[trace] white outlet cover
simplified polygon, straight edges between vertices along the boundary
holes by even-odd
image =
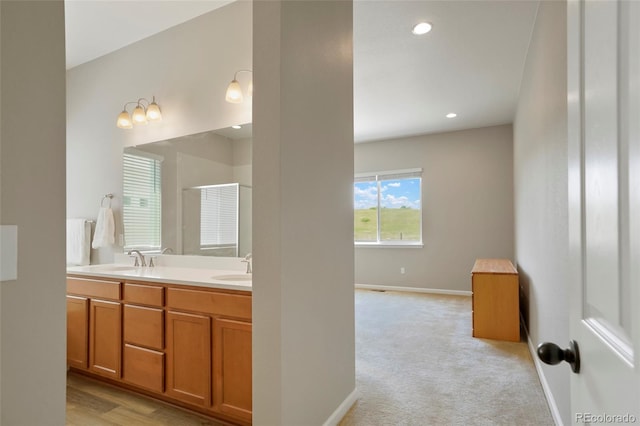
[[[0,281],[9,281],[17,279],[17,235],[18,229],[17,225],[0,225]]]

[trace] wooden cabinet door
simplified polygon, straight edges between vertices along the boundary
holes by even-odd
[[[214,340],[213,344],[214,374],[214,387],[213,410],[251,422],[252,416],[252,325],[248,322],[228,319],[216,318],[214,322]]]
[[[89,369],[97,374],[117,379],[120,378],[121,364],[121,346],[122,342],[121,335],[121,313],[122,311],[120,302],[112,302],[92,299],[90,302],[90,346],[89,353],[90,365]]]
[[[166,385],[166,395],[185,402],[208,408],[211,404],[211,332],[210,317],[173,311],[167,311],[166,316],[166,354],[167,358]]]
[[[89,301],[87,298],[74,296],[67,296],[67,364],[72,367],[84,369],[87,369],[88,365],[89,333],[88,334],[89,310]]]

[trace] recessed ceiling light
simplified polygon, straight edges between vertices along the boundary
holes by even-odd
[[[420,22],[413,27],[412,32],[413,34],[418,35],[422,35],[427,33],[431,31],[433,26],[429,23],[425,22]]]
[[[455,113],[448,113],[446,116],[446,118],[453,118],[457,117],[457,114]]]
[[[243,128],[239,125],[235,125],[231,126],[233,129],[239,129]]]

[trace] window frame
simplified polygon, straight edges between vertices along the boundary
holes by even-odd
[[[195,187],[201,189],[201,208],[200,239],[200,250],[204,252],[222,248],[233,248],[237,258],[239,247],[239,207],[240,183],[231,183],[229,184],[220,184]],[[230,225],[224,221],[228,217],[231,212],[233,216],[232,232],[226,231],[220,231],[221,225]],[[211,203],[205,203],[203,197],[206,199],[210,192],[212,196],[219,196],[215,201],[216,207]],[[207,214],[203,211],[205,207],[217,209],[215,214]],[[229,201],[230,195],[232,195],[233,203],[221,208],[223,201]],[[213,238],[217,240],[217,243],[203,243],[204,238]],[[233,235],[233,241],[220,241],[232,233]],[[230,189],[233,194],[228,194]]]
[[[357,182],[376,182],[377,186],[377,204],[376,208],[377,218],[377,241],[356,241],[354,232],[354,246],[358,248],[424,248],[423,237],[423,205],[422,180],[423,168],[412,168],[406,169],[358,173],[354,174],[354,189]],[[419,233],[420,237],[420,241],[384,240],[381,239],[381,181],[400,179],[409,179],[418,177],[420,185],[420,205],[419,209],[420,215],[420,229]],[[355,193],[353,199],[355,203]],[[355,204],[354,206],[354,216],[355,214]]]
[[[123,250],[138,250],[144,253],[153,253],[160,252],[162,244],[162,164],[164,160],[162,156],[138,150],[132,147],[128,147],[123,153],[123,202],[122,206],[123,220],[123,231],[124,237],[123,246]],[[125,156],[129,156],[136,157],[148,160],[150,165],[153,161],[154,176],[149,178],[153,183],[156,189],[154,192],[157,198],[156,203],[156,214],[157,218],[156,225],[157,245],[152,241],[153,237],[149,239],[148,244],[127,244],[127,221],[125,219],[125,210],[129,208],[126,199],[129,195],[126,188],[127,183],[126,166],[126,161]]]

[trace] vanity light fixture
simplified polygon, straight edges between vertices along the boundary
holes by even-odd
[[[446,113],[446,118],[453,118],[457,117],[457,114],[455,113],[448,113],[447,115]]]
[[[415,35],[423,35],[431,31],[432,29],[432,24],[431,24],[427,22],[420,22],[413,27],[412,32]]]
[[[252,73],[252,70],[244,69],[235,72],[233,80],[230,83],[227,88],[225,100],[230,103],[242,103],[244,99],[242,91],[240,84],[237,79],[237,74],[243,72],[247,72]],[[247,96],[252,97],[253,91],[252,79],[249,83],[247,91]]]
[[[124,129],[131,129],[134,124],[146,124],[149,122],[158,122],[162,120],[162,116],[159,105],[155,102],[155,96],[153,96],[151,102],[144,98],[139,98],[138,100],[125,103],[123,110],[118,116],[117,121],[117,127]],[[127,106],[132,104],[136,105],[133,110],[131,116],[127,110]]]

